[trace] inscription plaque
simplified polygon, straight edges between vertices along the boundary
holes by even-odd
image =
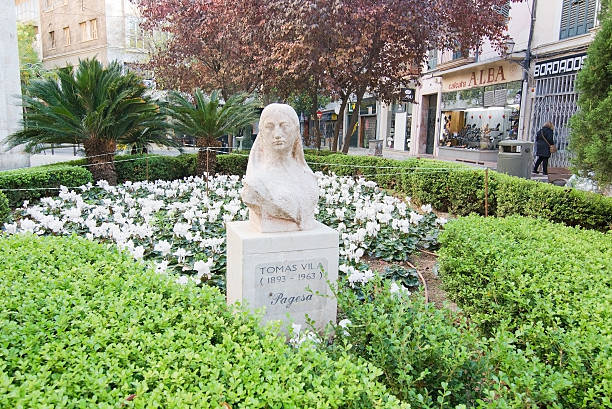
[[[256,294],[256,304],[265,306],[270,313],[281,313],[285,310],[290,309],[297,312],[306,311],[313,308],[313,296],[327,293],[327,283],[326,276],[328,269],[328,263],[326,259],[321,258],[317,259],[298,260],[286,262],[259,264],[255,266],[254,285],[258,290]]]
[[[265,308],[264,321],[282,320],[286,328],[288,316],[293,323],[306,324],[306,315],[313,320],[318,328],[322,328],[330,321],[335,322],[337,303],[329,285],[336,283],[338,271],[338,232],[319,223],[315,229],[305,231],[270,233],[259,233],[249,222],[230,222],[227,228],[228,235],[227,256],[227,300],[230,304],[239,301],[252,309]]]

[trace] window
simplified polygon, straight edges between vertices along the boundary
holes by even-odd
[[[69,27],[64,27],[63,29],[64,37],[65,43],[64,41],[65,46],[70,46],[71,44],[70,30]]]
[[[97,19],[93,19],[79,23],[81,34],[81,41],[87,41],[99,38],[98,37],[97,24]]]
[[[50,49],[54,49],[56,48],[55,31],[51,31],[50,33],[49,31],[49,39]]]
[[[126,24],[126,46],[129,48],[144,48],[144,31],[140,27],[139,20],[135,17],[128,17]]]
[[[453,51],[452,55],[452,59],[455,60],[463,57],[463,53],[462,50],[458,49],[458,50]]]
[[[561,19],[559,40],[587,33],[588,29],[593,29],[596,11],[596,0],[563,0],[563,5]]]
[[[502,15],[507,19],[509,18],[510,7],[510,2],[508,1],[503,5],[499,6],[495,6],[493,7],[495,11]]]
[[[89,21],[90,23],[91,39],[96,39],[98,38],[97,23],[97,19],[93,19]]]
[[[428,70],[432,70],[436,68],[438,62],[437,59],[437,54],[438,54],[437,50],[430,50],[428,54]]]
[[[81,37],[81,41],[86,41],[89,39],[88,35],[87,26],[87,22],[82,22],[78,25],[80,26]]]

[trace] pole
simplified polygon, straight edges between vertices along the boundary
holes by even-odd
[[[486,168],[485,171],[485,217],[488,217],[488,180],[489,182],[488,173],[488,168]]]
[[[208,187],[209,169],[209,149],[207,146],[206,151],[206,191],[208,194]]]
[[[148,182],[149,180],[149,160],[148,156],[145,157],[146,161],[146,178]]]

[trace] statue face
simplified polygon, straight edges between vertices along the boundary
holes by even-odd
[[[290,152],[299,133],[290,117],[283,112],[275,111],[268,113],[263,119],[260,125],[260,136],[262,136],[265,144],[268,148],[277,152]]]

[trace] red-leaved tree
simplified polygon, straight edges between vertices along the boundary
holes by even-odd
[[[347,153],[349,140],[358,118],[359,107],[366,92],[374,93],[379,100],[389,102],[397,99],[400,88],[420,73],[428,51],[434,49],[476,49],[485,38],[502,45],[507,19],[497,11],[507,0],[234,0],[138,0],[148,26],[168,31],[173,36],[165,49],[153,56],[150,64],[163,85],[185,90],[198,86],[206,90],[221,89],[225,98],[237,91],[257,91],[266,96],[274,95],[282,101],[292,94],[303,92],[311,96],[314,111],[318,106],[317,95],[328,94],[343,101],[334,132],[334,150],[337,145],[342,118],[349,98],[356,99],[356,106],[344,135],[343,151]]]

